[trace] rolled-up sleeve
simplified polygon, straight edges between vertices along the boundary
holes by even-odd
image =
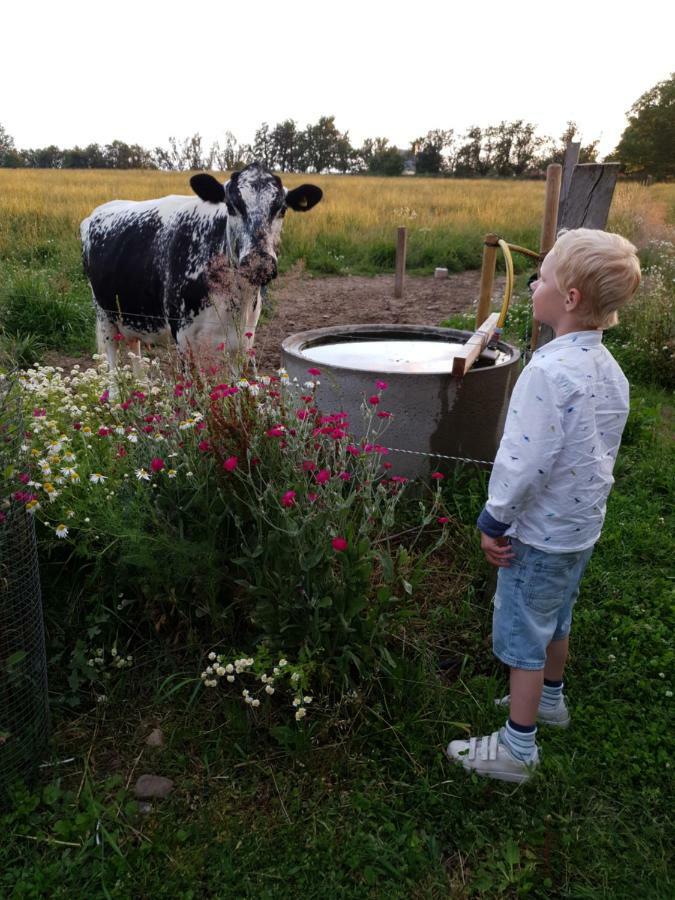
[[[479,528],[489,534],[486,525],[494,533],[502,527],[504,532],[519,514],[528,497],[543,490],[563,443],[563,427],[565,406],[568,401],[564,387],[557,382],[543,369],[531,364],[522,371],[512,395],[503,435],[493,468],[488,489],[488,498],[478,523]]]

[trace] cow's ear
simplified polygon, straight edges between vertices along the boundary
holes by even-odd
[[[224,186],[211,175],[202,173],[191,176],[190,184],[194,192],[204,201],[216,204],[224,201],[225,197],[225,191]]]
[[[295,211],[306,212],[312,208],[321,201],[323,194],[322,190],[317,186],[310,184],[304,184],[299,187],[289,191],[286,196],[286,205]]]

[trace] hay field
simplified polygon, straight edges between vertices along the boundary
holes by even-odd
[[[292,187],[309,180],[324,189],[324,201],[307,215],[288,214],[283,233],[282,268],[303,257],[309,269],[318,273],[391,271],[394,261],[395,228],[401,224],[409,228],[408,264],[410,271],[429,272],[437,265],[446,265],[455,272],[479,266],[482,234],[493,230],[520,244],[537,246],[544,192],[543,182],[480,180],[444,180],[425,178],[377,178],[345,176],[287,175],[283,182]],[[0,170],[0,261],[62,257],[69,262],[78,254],[78,224],[96,205],[111,199],[146,199],[173,193],[190,193],[188,173],[166,173],[150,171]],[[609,226],[642,244],[651,237],[661,237],[665,224],[675,221],[675,185],[640,186],[626,183],[617,188]]]

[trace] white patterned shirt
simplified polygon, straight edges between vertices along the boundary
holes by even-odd
[[[605,517],[607,497],[614,481],[612,472],[629,410],[629,389],[627,380],[618,364],[602,342],[602,331],[591,330],[571,333],[555,339],[536,351],[518,379],[510,401],[504,431],[489,483],[488,500],[479,519],[479,528],[492,536],[502,533],[541,550],[551,552],[574,552],[593,546],[599,538]]]

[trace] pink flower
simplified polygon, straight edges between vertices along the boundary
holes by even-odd
[[[433,472],[430,477],[438,481],[443,480],[445,476],[442,473],[438,472]]]
[[[253,337],[253,332],[249,331],[248,331],[246,332],[245,333],[245,337],[249,339]]]
[[[298,420],[303,421],[307,418],[309,414],[307,410],[305,409],[301,409],[296,412],[296,416]]]
[[[318,376],[322,373],[319,369],[315,368],[309,368],[307,371],[310,375],[314,376]]]
[[[33,416],[36,417],[42,417],[46,416],[46,408],[39,408],[35,407],[33,411]]]
[[[437,522],[440,524],[447,524],[449,521],[449,517],[445,516],[440,516],[442,517],[438,517]]]
[[[392,476],[390,480],[394,483],[399,484],[403,484],[407,483],[408,479],[408,478],[401,476]]]
[[[378,411],[377,413],[377,417],[382,418],[389,418],[393,415],[389,412],[383,411]]]
[[[307,497],[308,501],[312,503],[316,501],[318,498],[318,494],[312,492],[308,492]]]
[[[216,348],[219,351],[224,351],[225,347],[225,343],[223,342],[222,342],[218,344]]]
[[[331,476],[329,469],[323,469],[318,472],[315,476],[317,483],[321,484],[325,484],[329,481]]]
[[[79,431],[81,428],[82,427],[80,422],[76,422],[73,424],[73,428],[77,431]]]
[[[270,437],[279,437],[283,436],[285,429],[283,425],[277,425],[267,430],[266,434]]]
[[[309,460],[304,460],[302,464],[303,471],[312,471],[316,468],[316,464],[313,462]]]
[[[343,537],[338,536],[332,539],[331,543],[333,548],[337,552],[343,552],[347,549],[348,545],[347,540]]]
[[[110,435],[112,430],[106,427],[102,426],[98,429],[98,436],[104,437]]]
[[[175,386],[174,391],[174,397],[182,397],[184,392],[183,385],[179,384]]]
[[[338,477],[345,482],[351,480],[351,475],[349,472],[343,471],[343,472],[339,473]]]
[[[121,403],[120,402],[120,407],[125,411],[129,409],[131,405],[131,401],[125,401]]]
[[[386,390],[388,386],[387,382],[381,380],[377,380],[375,383],[378,390]]]
[[[29,480],[30,482],[30,477],[28,473],[20,473],[18,476],[18,480],[23,484],[28,484]]]
[[[204,453],[210,451],[211,447],[210,442],[206,440],[203,440],[198,443],[198,450]]]
[[[238,460],[236,456],[230,456],[224,461],[223,466],[224,470],[231,472],[236,468],[238,464]]]
[[[296,502],[296,491],[290,490],[283,494],[281,498],[281,502],[284,507],[292,507]]]
[[[156,457],[151,460],[150,467],[152,471],[157,473],[161,471],[165,468],[165,464],[164,460],[158,457]]]
[[[352,444],[347,446],[346,451],[350,454],[354,456],[359,456],[361,451],[360,452],[360,448]]]
[[[99,398],[99,403],[103,404],[107,403],[109,399],[109,390],[107,389],[103,391],[103,392]]]
[[[393,464],[390,462],[383,462],[382,464],[384,469],[391,469]]]
[[[371,405],[375,405],[379,404],[380,400],[380,398],[376,395],[370,396],[368,401]]]
[[[117,332],[113,337],[114,341],[120,343],[123,339],[123,335],[119,332]]]

